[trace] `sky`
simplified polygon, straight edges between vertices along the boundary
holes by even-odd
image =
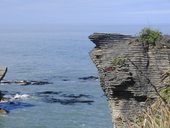
[[[0,25],[31,24],[81,24],[79,25],[88,24],[107,24],[111,25],[122,24],[128,25],[129,24],[170,24],[170,0],[0,0]]]

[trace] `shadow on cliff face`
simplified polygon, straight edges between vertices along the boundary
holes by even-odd
[[[92,98],[92,96],[84,94],[66,94],[60,91],[59,92],[49,91],[45,91],[43,92],[38,92],[35,94],[39,97],[41,97],[41,99],[43,102],[50,103],[58,103],[64,105],[74,105],[78,103],[81,103],[91,105],[94,101],[89,98]]]
[[[135,81],[134,81],[133,77],[129,77],[119,85],[118,86],[114,86],[117,88],[112,88],[112,93],[113,91],[112,98],[116,98],[121,99],[130,100],[130,98],[134,98],[135,100],[139,102],[143,102],[147,100],[147,96],[135,96],[134,93],[130,92],[132,91],[127,91],[128,87],[133,87],[135,85]]]

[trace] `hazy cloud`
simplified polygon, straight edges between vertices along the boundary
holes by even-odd
[[[125,24],[132,23],[130,24],[137,23],[145,23],[148,19],[150,17],[155,20],[153,22],[158,24],[161,23],[170,23],[170,18],[168,17],[170,13],[170,1],[168,0],[118,0],[120,1],[114,0],[109,0],[105,1],[101,0],[71,0],[73,1],[65,0],[9,0],[0,0],[0,24],[40,24],[38,23],[45,24],[62,24],[60,23],[67,24],[91,24],[89,23],[96,24]]]
[[[157,15],[166,15],[170,14],[170,9],[165,9],[167,10],[151,10],[137,11],[126,12],[122,12],[120,13],[129,14],[134,14],[137,15],[135,14],[146,15],[154,15],[152,14]]]

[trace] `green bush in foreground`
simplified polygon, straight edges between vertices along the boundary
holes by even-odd
[[[162,33],[160,31],[151,29],[152,28],[145,28],[140,31],[142,32],[139,32],[139,38],[140,36],[139,41],[140,41],[148,44],[154,46],[156,45],[156,41],[162,38]]]

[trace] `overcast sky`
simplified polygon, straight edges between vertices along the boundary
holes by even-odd
[[[112,24],[110,25],[119,24],[166,24],[170,23],[170,0],[0,0],[0,25],[7,24]]]

